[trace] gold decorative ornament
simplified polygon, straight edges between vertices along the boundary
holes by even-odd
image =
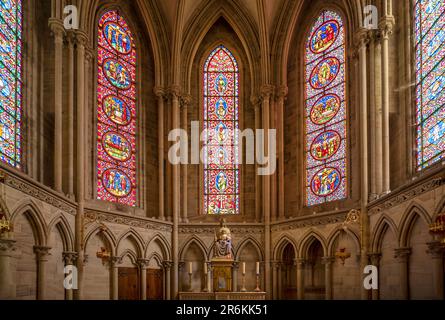
[[[438,215],[433,223],[429,225],[429,231],[434,235],[441,237],[441,244],[444,248],[445,246],[445,212]]]

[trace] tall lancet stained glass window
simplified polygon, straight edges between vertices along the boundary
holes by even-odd
[[[136,51],[133,37],[128,25],[118,11],[108,11],[101,18],[99,22],[98,39],[98,82],[97,97],[98,101],[97,110],[98,121],[97,126],[97,194],[98,199],[132,206],[136,206],[136,88],[135,84],[136,70]]]
[[[306,176],[305,180],[306,194],[306,204],[310,206],[347,198],[347,115],[345,76],[346,69],[345,54],[345,32],[342,19],[338,13],[325,10],[315,19],[306,42],[305,59],[305,142]]]
[[[0,158],[2,162],[17,168],[21,168],[21,127],[22,105],[22,9],[21,0],[1,0],[0,3],[0,105]]]
[[[204,170],[203,174],[204,198],[203,206],[205,214],[213,214],[217,215],[228,214],[239,214],[240,208],[240,171],[238,159],[238,137],[236,133],[239,126],[239,71],[237,61],[231,52],[225,47],[221,45],[212,51],[204,65],[204,79],[203,124],[205,132],[204,153]]]
[[[421,170],[444,159],[445,153],[445,0],[417,0],[415,6],[415,30],[416,52],[416,112],[417,134],[417,169]]]

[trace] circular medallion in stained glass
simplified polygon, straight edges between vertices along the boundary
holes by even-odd
[[[325,197],[330,195],[334,193],[339,187],[341,183],[341,175],[339,171],[335,168],[331,167],[328,167],[323,169],[316,173],[312,179],[311,184],[311,189],[314,194],[321,197]]]
[[[114,132],[109,132],[103,136],[102,141],[103,146],[106,153],[112,158],[116,160],[124,162],[130,159],[132,150],[131,149],[131,144],[124,136]]]
[[[218,118],[222,120],[225,118],[228,112],[228,105],[224,98],[220,98],[216,103],[215,108],[215,112]]]
[[[129,195],[132,189],[131,182],[129,178],[126,174],[119,170],[115,169],[108,169],[103,173],[102,178],[102,182],[106,190],[112,195],[118,197],[125,197]]]
[[[115,96],[111,95],[106,97],[103,101],[103,110],[106,115],[110,120],[116,124],[123,126],[127,125],[131,122],[132,118],[130,109],[126,103],[121,99]]]
[[[129,88],[131,84],[130,74],[122,64],[115,60],[111,59],[106,59],[103,64],[103,71],[106,77],[110,83],[118,89],[125,90]]]
[[[341,145],[341,136],[336,131],[330,130],[331,131],[324,132],[317,136],[312,143],[310,150],[312,157],[316,160],[321,161],[326,160],[330,158],[336,154],[339,149]]]
[[[317,100],[311,110],[310,114],[310,118],[313,123],[317,125],[322,125],[332,120],[337,114],[340,109],[341,104],[341,100],[337,95],[333,94],[329,94],[324,96]]]
[[[321,89],[326,87],[334,81],[338,74],[340,70],[340,62],[337,58],[333,57],[329,57],[321,61],[312,71],[309,79],[311,84],[312,88],[317,89]]]
[[[439,76],[437,76],[435,80],[428,90],[427,94],[429,99],[432,100],[436,100],[440,95],[445,87],[445,76],[441,75]]]
[[[310,42],[310,49],[313,53],[318,54],[323,52],[330,48],[335,42],[339,34],[340,26],[338,22],[334,20],[326,22],[320,26],[317,30],[315,30],[311,37]]]
[[[118,24],[114,22],[108,22],[103,29],[104,36],[110,46],[116,51],[123,54],[128,54],[131,50],[131,38],[127,32]]]

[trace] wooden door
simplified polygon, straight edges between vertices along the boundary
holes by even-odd
[[[140,300],[139,289],[139,283],[138,268],[118,268],[118,296],[119,300]]]
[[[163,273],[161,269],[147,269],[147,290],[146,288],[147,296],[147,300],[163,300]]]

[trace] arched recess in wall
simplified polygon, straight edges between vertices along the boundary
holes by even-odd
[[[231,23],[232,19],[226,19],[225,15],[212,15],[213,19],[206,20],[206,29],[202,30],[202,25],[199,31],[203,39],[192,37],[191,40],[196,41],[193,46],[186,42],[185,53],[186,62],[190,64],[191,69],[183,72],[190,72],[190,83],[185,83],[184,86],[190,88],[190,93],[196,102],[188,111],[188,122],[199,121],[203,130],[206,123],[220,125],[231,116],[234,117],[224,125],[231,125],[236,126],[241,130],[255,127],[254,109],[250,102],[250,95],[252,84],[251,65],[249,65],[249,52],[244,49],[244,39],[239,38],[237,33]],[[227,92],[233,91],[227,97],[221,96],[210,97],[212,89],[205,91],[204,87],[205,83],[205,70],[206,62],[217,50],[222,50],[236,62],[237,68],[236,72],[221,73],[229,78],[227,84],[230,84],[230,75],[237,75],[239,81],[234,83],[238,85],[238,92],[234,92],[236,87],[228,88]],[[238,197],[239,205],[235,205],[234,214],[224,215],[230,220],[252,219],[255,215],[255,190],[249,186],[255,183],[254,165],[247,166],[244,161],[238,166],[239,170],[238,181]],[[204,163],[197,166],[188,166],[188,211],[193,219],[210,211],[204,206],[207,188],[204,182],[208,180],[204,176],[206,172]],[[226,163],[233,167],[235,157],[231,157],[228,153]],[[215,110],[206,117],[205,110]],[[207,83],[209,88],[213,88],[211,83]],[[215,112],[222,110],[221,116]],[[219,103],[222,97],[226,102]],[[194,189],[198,191],[199,196],[196,196]],[[188,53],[194,55],[189,58]],[[213,116],[215,121],[210,121]],[[218,109],[219,104],[223,107]],[[187,60],[192,57],[192,61]],[[238,148],[230,147],[234,150]],[[192,28],[197,27],[193,24]],[[245,142],[243,147],[245,151]]]

